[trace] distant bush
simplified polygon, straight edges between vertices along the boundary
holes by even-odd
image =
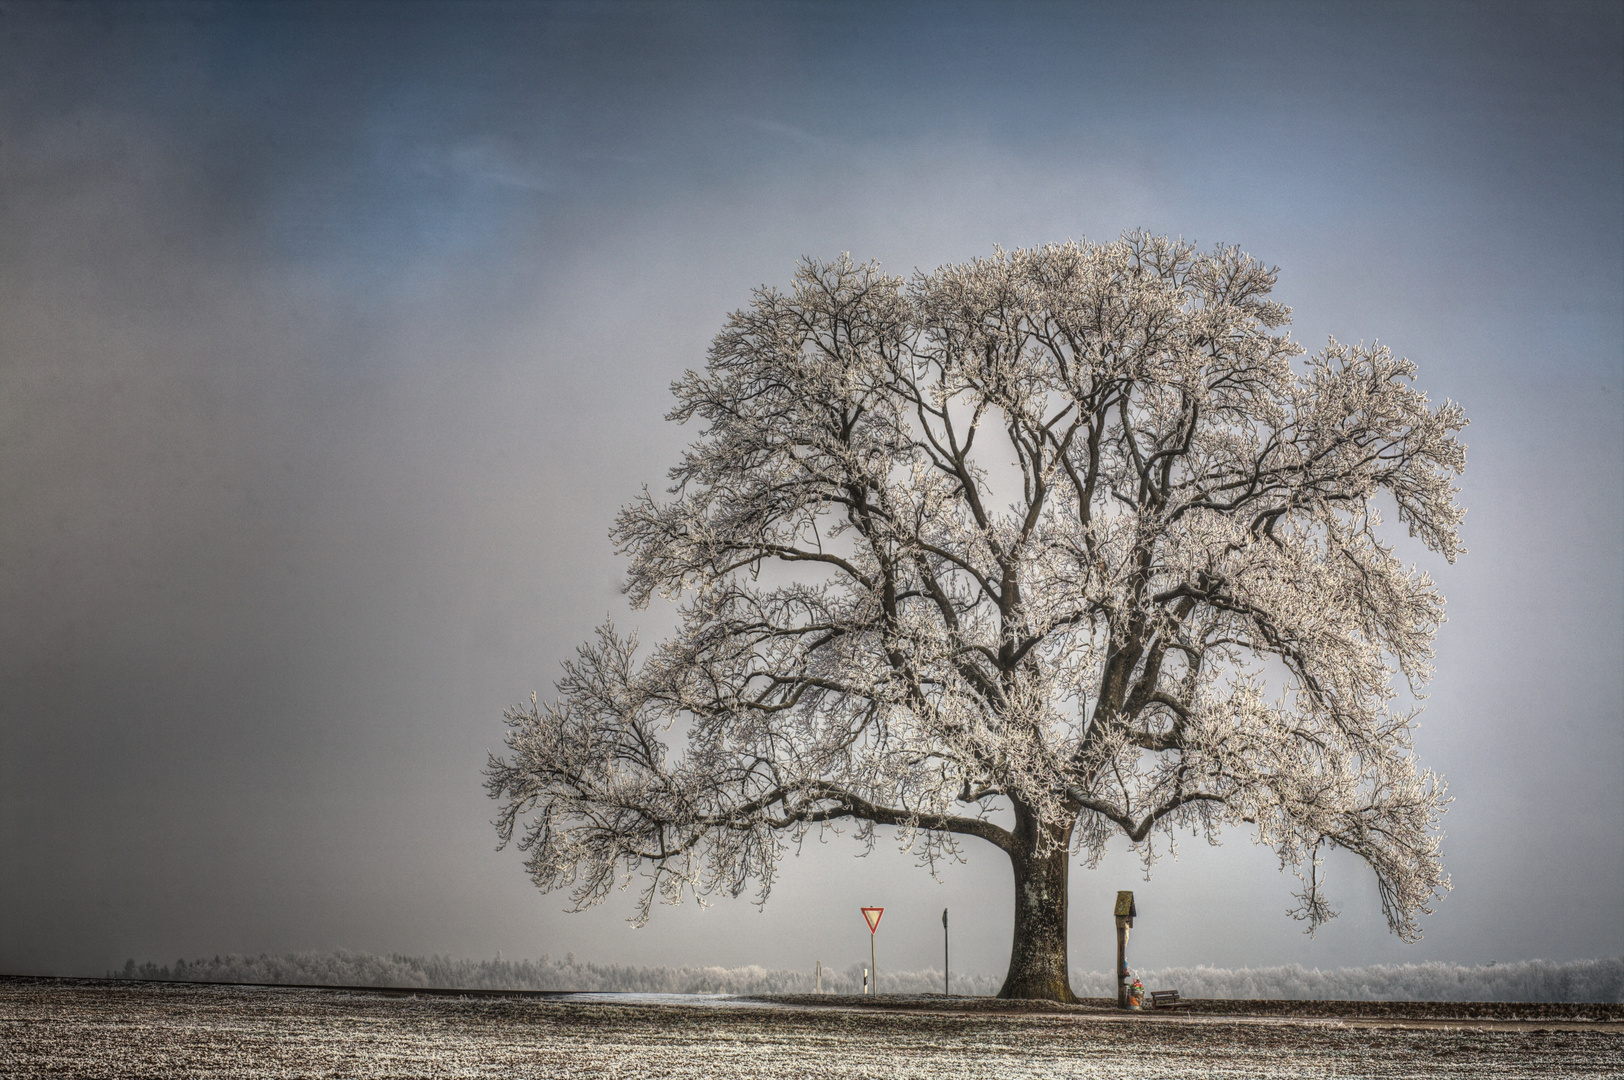
[[[762,994],[810,993],[815,987],[812,971],[747,967],[638,967],[577,961],[573,953],[559,960],[545,954],[540,960],[469,960],[438,956],[378,955],[341,950],[332,952],[217,956],[163,966],[129,960],[108,978],[206,982],[602,992]],[[1560,963],[1538,960],[1471,967],[1440,962],[1321,970],[1292,965],[1262,968],[1174,968],[1136,972],[1148,989],[1175,988],[1192,998],[1454,1001],[1624,1002],[1624,957]],[[881,971],[878,990],[883,993],[940,992],[942,971],[929,968],[915,971]],[[1110,973],[1073,971],[1072,988],[1081,997],[1114,997],[1116,984]],[[989,995],[997,992],[1002,976],[953,972],[952,990],[963,995]],[[824,991],[847,994],[862,992],[861,964],[839,971],[823,970]]]

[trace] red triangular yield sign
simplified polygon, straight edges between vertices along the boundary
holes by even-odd
[[[884,909],[883,907],[863,907],[861,910],[870,928],[872,934],[876,932]]]

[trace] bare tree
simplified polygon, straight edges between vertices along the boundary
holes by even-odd
[[[1268,299],[1277,273],[1231,247],[1205,254],[1166,238],[1130,233],[1117,242],[1010,251],[903,282],[848,259],[802,265],[788,294],[762,287],[714,340],[707,369],[676,382],[674,420],[703,423],[664,500],[645,495],[621,512],[613,537],[631,560],[628,594],[640,606],[656,594],[681,602],[679,631],[639,661],[636,641],[606,625],[565,669],[556,700],[509,711],[508,753],[486,771],[504,845],[518,828],[533,882],[589,906],[642,871],[641,919],[654,899],[771,889],[777,860],[809,831],[849,821],[870,845],[880,825],[934,861],[976,836],[1009,855],[1015,878],[1014,946],[1001,996],[1069,1000],[1065,911],[1070,857],[1094,864],[1117,832],[1152,859],[1154,837],[1244,823],[1304,879],[1297,916],[1313,927],[1330,917],[1317,872],[1326,846],[1354,851],[1373,869],[1390,928],[1408,941],[1442,888],[1438,826],[1445,786],[1412,757],[1413,711],[1394,708],[1396,675],[1423,686],[1444,603],[1426,574],[1404,567],[1378,533],[1382,502],[1429,548],[1453,562],[1462,513],[1451,478],[1464,467],[1462,410],[1411,388],[1412,365],[1383,348],[1331,344],[1311,358],[1283,332],[1290,310]]]

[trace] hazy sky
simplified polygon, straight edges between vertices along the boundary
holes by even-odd
[[[764,911],[742,901],[664,909],[634,931],[629,896],[583,915],[530,887],[515,851],[496,852],[479,770],[502,738],[501,710],[540,690],[605,615],[658,632],[670,612],[628,613],[606,531],[618,506],[662,478],[692,433],[663,422],[668,389],[757,283],[786,283],[798,258],[850,252],[901,274],[1014,246],[1147,229],[1240,246],[1275,265],[1301,341],[1378,339],[1419,363],[1418,385],[1467,408],[1466,555],[1453,567],[1423,560],[1450,600],[1418,752],[1451,783],[1446,864],[1456,884],[1413,947],[1387,935],[1368,871],[1333,858],[1332,893],[1344,913],[1311,941],[1285,913],[1295,881],[1239,832],[1215,850],[1193,841],[1146,880],[1125,850],[1073,875],[1072,964],[1102,970],[1114,955],[1108,898],[1120,887],[1139,893],[1136,965],[1567,959],[1624,953],[1624,27],[1620,4],[1366,4],[107,5],[0,4],[0,972],[97,973],[133,958],[326,948],[806,967],[867,959],[860,904],[882,904],[881,967],[939,964],[941,907],[953,908],[955,966],[1001,973],[1009,955],[1008,860],[982,845],[936,882],[888,845],[864,860],[848,838],[792,858]]]

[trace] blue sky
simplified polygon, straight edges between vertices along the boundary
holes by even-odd
[[[540,690],[606,613],[657,632],[669,614],[626,612],[606,531],[616,508],[673,464],[688,434],[663,422],[667,390],[756,284],[786,282],[799,256],[875,258],[898,274],[1022,245],[1147,229],[1240,246],[1275,265],[1301,341],[1380,339],[1419,364],[1418,384],[1467,408],[1466,557],[1433,570],[1450,604],[1418,752],[1453,785],[1446,860],[1457,884],[1412,948],[1385,935],[1368,874],[1333,864],[1342,917],[1311,941],[1284,915],[1292,882],[1241,835],[1161,863],[1148,884],[1127,854],[1073,874],[1072,963],[1103,968],[1113,948],[1102,906],[1118,887],[1141,891],[1136,960],[1147,965],[1569,958],[1624,953],[1624,415],[1624,28],[1619,4],[666,5],[36,5],[0,7],[0,757],[0,971],[99,972],[125,958],[332,947],[464,955],[565,953],[626,962],[845,966],[867,947],[856,906],[884,902],[899,967],[933,963],[939,908],[953,906],[957,963],[1000,971],[1008,952],[1009,870],[986,852],[934,883],[906,857],[837,843],[795,859],[763,912],[743,903],[659,911],[648,929],[626,928],[627,902],[579,916],[528,887],[514,852],[496,853],[478,773],[506,706]]]

